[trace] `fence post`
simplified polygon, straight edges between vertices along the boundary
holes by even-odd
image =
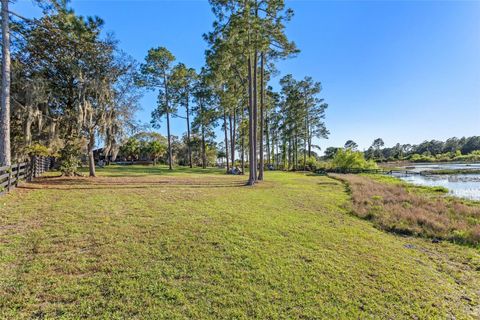
[[[41,171],[42,161],[41,157],[36,157],[36,162],[35,166],[36,170],[35,174],[35,178],[39,177],[41,175]]]
[[[25,171],[26,169],[26,178],[27,182],[31,182],[31,175],[32,169],[31,171],[32,167],[31,169],[32,165],[32,161],[30,157],[26,165]]]
[[[10,166],[8,170],[9,170],[8,182],[6,183],[8,183],[7,186],[7,191],[10,191],[11,187],[11,183],[12,171],[13,166]]]
[[[32,156],[32,169],[31,180],[36,177],[37,165],[37,158],[36,156]]]
[[[17,171],[15,185],[17,188],[19,183],[20,177],[20,168],[21,164],[20,161],[17,165]]]

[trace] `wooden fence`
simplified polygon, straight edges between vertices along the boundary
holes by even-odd
[[[52,158],[48,157],[42,157],[34,156],[33,158],[32,156],[30,167],[31,165],[32,174],[31,172],[31,177],[29,177],[30,180],[37,177],[41,176],[45,172],[49,171],[53,163]]]
[[[14,164],[10,166],[6,166],[0,167],[0,196],[8,192],[17,187],[19,183],[23,180],[30,181],[34,178],[38,177],[50,169],[52,164],[52,159],[48,157],[32,157],[29,162],[25,162]]]

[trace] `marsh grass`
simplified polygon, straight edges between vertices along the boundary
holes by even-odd
[[[480,206],[469,201],[445,196],[444,188],[417,187],[411,186],[392,178],[358,175],[331,175],[346,183],[352,199],[352,212],[361,217],[372,221],[378,228],[402,234],[420,236],[435,239],[448,240],[457,243],[480,246]]]

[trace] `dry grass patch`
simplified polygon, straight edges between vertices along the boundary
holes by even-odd
[[[476,246],[480,245],[480,206],[471,203],[460,199],[448,198],[433,192],[415,192],[415,188],[409,190],[405,184],[380,182],[365,176],[353,175],[336,175],[331,176],[346,183],[352,198],[353,213],[361,217],[373,221],[377,227],[390,231],[403,234],[414,235],[436,239],[443,239],[458,243],[470,244]]]

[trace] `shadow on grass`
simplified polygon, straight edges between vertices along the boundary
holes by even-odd
[[[19,187],[19,189],[36,190],[64,190],[62,191],[71,190],[117,190],[140,189],[165,189],[165,187],[170,188],[178,188],[183,189],[188,188],[195,189],[218,188],[238,188],[247,186],[246,182],[239,184],[196,184],[198,185],[190,184],[168,184],[134,185],[129,184],[127,185],[92,185],[88,186],[74,185],[64,185],[64,187],[46,186],[39,186],[37,187],[25,185]]]
[[[214,175],[225,175],[225,169],[219,168],[210,167],[205,169],[196,167],[192,168],[186,167],[176,167],[172,170],[170,170],[165,166],[134,165],[113,165],[102,168],[97,168],[97,173],[102,176],[111,177],[127,177],[147,175],[153,175],[172,176],[184,174],[196,174],[203,175],[207,174]],[[81,172],[87,173],[89,168],[82,168]]]
[[[169,176],[155,177],[154,175],[144,176],[127,175],[123,177],[102,176],[97,178],[81,177],[72,178],[68,177],[40,177],[29,183],[20,187],[24,189],[41,189],[64,190],[86,190],[131,189],[174,188],[235,188],[242,187],[247,185],[246,181],[242,180],[229,180],[214,178],[208,180],[203,178],[183,176]]]

